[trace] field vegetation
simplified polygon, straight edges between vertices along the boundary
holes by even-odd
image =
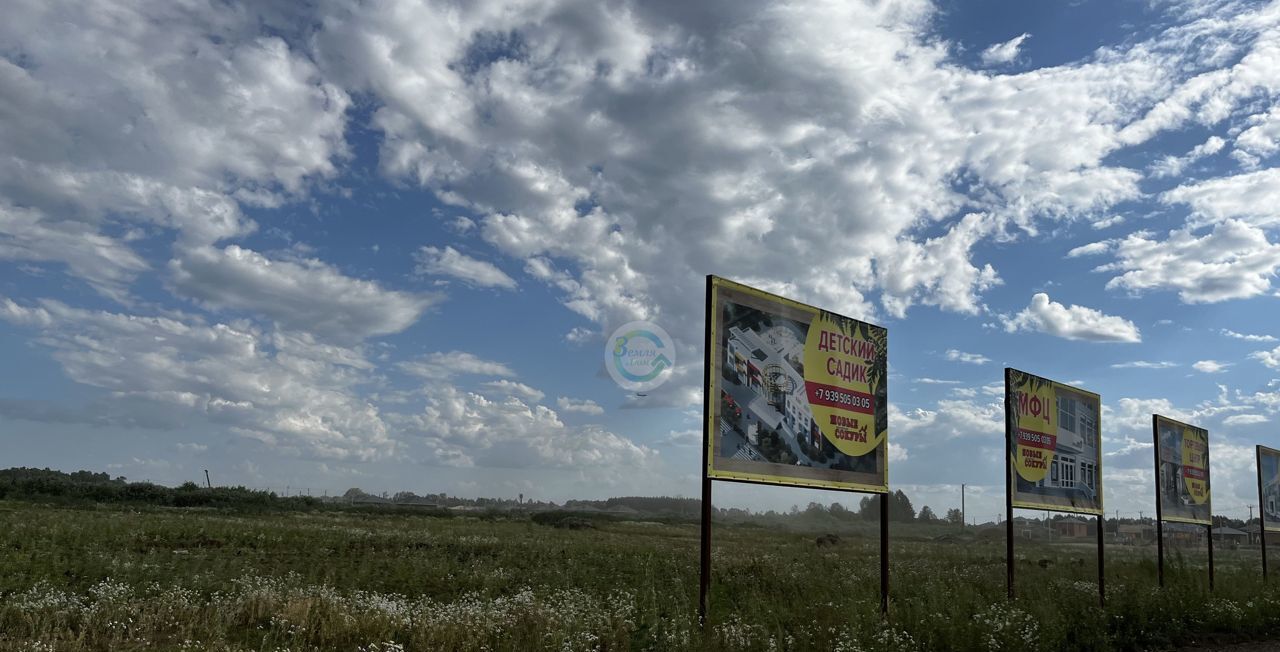
[[[589,515],[532,517],[518,512],[445,517],[441,513],[327,508],[282,510],[52,502],[9,499],[0,502],[0,648],[26,650],[842,650],[1113,650],[1162,648],[1197,641],[1264,639],[1280,634],[1280,590],[1262,585],[1255,552],[1223,551],[1218,554],[1217,592],[1208,592],[1201,551],[1177,549],[1172,555],[1166,590],[1156,589],[1154,553],[1150,547],[1109,546],[1107,610],[1097,605],[1093,548],[1087,543],[1019,543],[1019,599],[1005,600],[1003,538],[944,524],[895,525],[892,549],[892,607],[888,622],[879,616],[876,524],[848,520],[822,524],[840,539],[835,545],[815,546],[815,531],[720,523],[715,531],[713,600],[705,635],[696,623],[698,530],[695,523],[621,520]]]

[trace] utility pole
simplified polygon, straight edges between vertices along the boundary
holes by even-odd
[[[1253,516],[1252,515],[1252,509],[1255,507],[1252,505],[1248,505],[1249,513],[1249,521],[1252,521]]]
[[[962,529],[967,527],[967,521],[965,515],[965,491],[966,485],[962,482],[962,502],[961,506],[962,518]]]
[[[211,484],[209,474],[209,472],[206,468],[204,471],[206,478],[206,482],[207,488],[211,488]]]

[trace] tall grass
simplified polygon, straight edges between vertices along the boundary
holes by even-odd
[[[612,522],[584,531],[556,529],[523,520],[493,521],[329,512],[261,514],[186,509],[71,509],[0,501],[0,648],[40,650],[686,650],[1122,650],[1181,644],[1189,640],[1280,637],[1280,590],[1263,586],[1254,560],[1242,553],[1220,552],[1216,593],[1209,593],[1200,560],[1194,553],[1171,554],[1167,589],[1156,590],[1152,551],[1109,546],[1107,610],[1099,609],[1091,546],[1019,543],[1018,600],[1005,600],[1003,541],[964,538],[958,543],[933,542],[919,530],[902,529],[892,548],[892,607],[888,622],[878,616],[878,541],[848,534],[840,545],[818,549],[812,535],[750,527],[716,527],[710,623],[704,635],[696,623],[698,534],[695,526]]]

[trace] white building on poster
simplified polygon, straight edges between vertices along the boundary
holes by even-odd
[[[1049,472],[1045,478],[1036,483],[1037,487],[1058,491],[1052,493],[1071,493],[1082,494],[1086,501],[1093,502],[1097,498],[1099,475],[1097,466],[1098,454],[1098,415],[1094,402],[1067,390],[1059,389],[1057,398],[1058,420],[1056,448]]]

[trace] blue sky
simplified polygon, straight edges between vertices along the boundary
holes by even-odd
[[[18,2],[0,33],[0,347],[8,372],[0,378],[2,464],[93,470],[175,484],[211,472],[216,482],[339,493],[349,488],[563,499],[635,494],[697,495],[703,277],[710,272],[886,326],[890,330],[892,483],[939,511],[958,504],[958,484],[970,484],[973,512],[995,514],[1002,502],[1000,384],[1004,365],[1084,386],[1103,395],[1107,511],[1152,511],[1149,415],[1155,410],[1210,429],[1216,512],[1242,517],[1253,502],[1253,444],[1280,445],[1280,331],[1275,327],[1280,220],[1280,6],[1229,2],[925,3],[577,3],[551,0],[515,3],[317,3],[307,8],[231,3]],[[618,389],[603,370],[603,334],[641,317],[661,324],[678,342],[674,380],[641,399]],[[781,488],[717,487],[718,504],[766,509],[858,497]]]

